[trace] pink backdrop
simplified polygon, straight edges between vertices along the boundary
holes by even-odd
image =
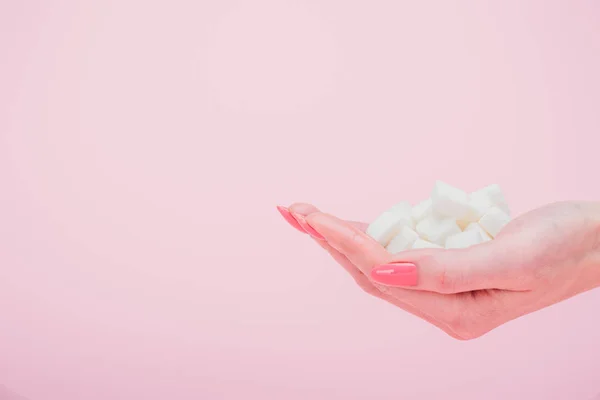
[[[316,0],[180,1],[116,0],[110,1],[2,0],[0,14],[0,383],[31,400],[274,399],[587,399],[600,392],[600,289],[513,322],[473,342],[457,342],[428,324],[365,295],[312,241],[286,226],[274,206],[304,199],[342,217],[368,220],[394,202],[425,198],[436,178],[469,190],[490,183],[501,183],[516,214],[543,203],[567,199],[600,199],[597,171],[600,130],[600,5],[593,1],[481,1],[443,2]]]

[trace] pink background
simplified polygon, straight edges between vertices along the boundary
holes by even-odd
[[[428,324],[363,294],[334,262],[306,237],[289,228],[276,212],[275,205],[304,200],[343,217],[368,220],[396,201],[425,199],[436,178],[469,190],[491,183],[501,183],[516,214],[546,202],[569,199],[600,199],[597,171],[600,130],[600,5],[593,1],[344,1],[340,0],[150,1],[2,0],[0,14],[0,383],[32,400],[205,399],[587,399],[600,392],[600,289],[506,325],[476,341],[457,342]]]

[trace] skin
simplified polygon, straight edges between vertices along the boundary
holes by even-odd
[[[297,203],[288,208],[289,212],[311,230],[306,230],[317,244],[331,255],[336,262],[346,270],[362,290],[433,324],[454,338],[461,340],[475,339],[505,323],[600,286],[600,203],[584,202],[561,202],[547,205],[522,215],[510,222],[494,240],[464,249],[427,249],[406,251],[393,255],[364,232],[369,224],[343,220],[322,212],[311,204]],[[371,275],[372,268],[393,262],[409,262],[417,265],[418,281],[416,285],[408,287],[387,286],[375,281]]]

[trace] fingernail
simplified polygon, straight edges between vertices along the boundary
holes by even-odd
[[[311,226],[308,223],[304,217],[300,215],[292,214],[296,219],[302,228],[310,235],[314,238],[320,240],[325,240],[325,238]]]
[[[299,223],[289,210],[285,207],[281,206],[277,206],[277,209],[286,221],[293,227],[299,231],[303,233],[307,233],[300,225]]]
[[[392,263],[378,266],[372,269],[371,274],[371,278],[375,281],[384,285],[391,286],[416,286],[418,281],[418,273],[416,265],[408,262],[401,262],[397,263]]]

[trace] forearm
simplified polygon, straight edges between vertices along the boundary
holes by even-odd
[[[600,286],[600,202],[590,202],[582,204],[582,210],[585,217],[585,236],[584,253],[581,262],[581,272],[580,279],[582,292],[593,289]]]

